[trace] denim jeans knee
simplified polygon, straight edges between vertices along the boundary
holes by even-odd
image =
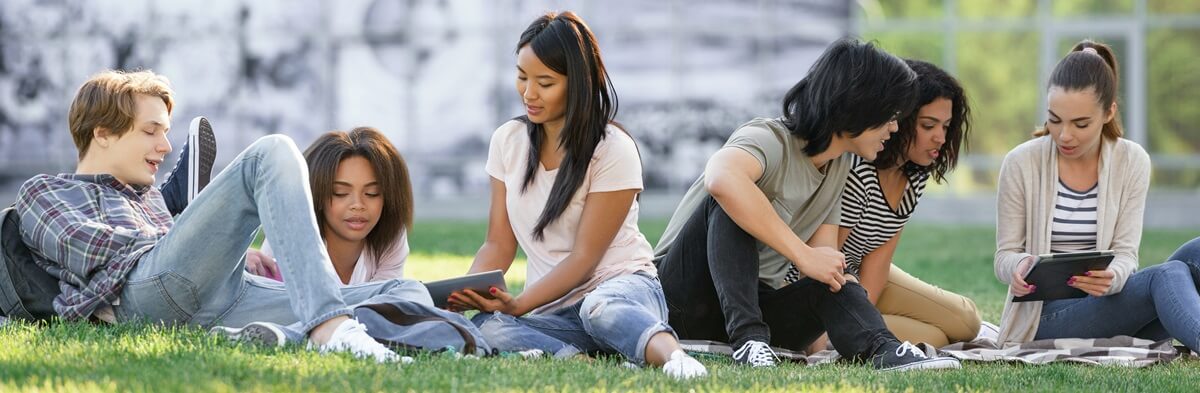
[[[570,333],[574,330],[582,334],[582,329],[566,320],[550,315],[538,315],[522,317],[516,317],[502,313],[479,313],[470,320],[476,325],[487,342],[495,349],[506,352],[515,352],[529,350],[540,350],[557,358],[569,358],[584,352],[581,348],[568,342],[546,333]]]
[[[659,333],[666,332],[674,335],[674,331],[666,323],[667,312],[665,299],[657,279],[640,274],[630,274],[611,279],[602,284],[584,299],[579,310],[579,317],[584,328],[590,336],[606,350],[618,352],[633,362],[639,364],[645,364],[645,348],[651,337]]]

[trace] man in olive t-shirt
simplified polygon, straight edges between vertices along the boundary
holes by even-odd
[[[840,200],[851,166],[851,153],[843,153],[819,170],[803,152],[806,142],[791,135],[780,119],[757,118],[743,125],[732,134],[724,146],[739,149],[753,156],[764,171],[755,184],[767,198],[775,212],[800,239],[810,239],[821,225],[837,225],[840,221],[841,204]],[[710,195],[705,186],[705,177],[702,173],[682,199],[655,250],[655,260],[664,257],[682,228],[685,220]],[[785,277],[792,263],[777,251],[758,242],[759,256],[759,280],[770,287],[778,289],[786,285]]]
[[[735,362],[756,367],[774,366],[777,358],[769,345],[801,350],[826,331],[834,347],[846,358],[869,360],[876,369],[958,368],[958,361],[951,358],[928,358],[910,343],[901,343],[891,334],[863,288],[844,273],[845,259],[837,248],[841,193],[850,171],[852,153],[872,160],[897,128],[896,118],[912,109],[916,96],[915,73],[901,60],[868,44],[845,38],[828,47],[809,72],[784,98],[782,119],[755,119],[741,126],[708,161],[704,172],[684,197],[656,249],[655,260],[669,309],[669,322],[682,339],[722,340],[731,343]],[[793,264],[805,278],[788,285],[784,278]]]

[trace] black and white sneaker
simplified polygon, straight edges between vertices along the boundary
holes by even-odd
[[[286,340],[285,333],[279,328],[273,324],[261,322],[252,322],[241,328],[237,328],[218,326],[211,329],[210,334],[221,336],[233,341],[242,341],[270,347],[278,347],[283,346]]]
[[[216,155],[216,147],[215,136],[209,121],[205,118],[200,116],[193,119],[189,125],[187,140],[174,167],[160,189],[169,212],[174,216],[182,212],[201,190],[209,184]]]
[[[735,363],[746,365],[753,367],[775,367],[778,361],[778,357],[770,347],[770,346],[762,341],[751,340],[744,343],[740,348],[733,352],[733,356]]]
[[[961,365],[958,359],[947,357],[929,357],[917,346],[906,341],[902,343],[893,343],[894,346],[887,346],[872,358],[872,363],[876,370],[883,371],[902,371],[926,369],[959,369]]]

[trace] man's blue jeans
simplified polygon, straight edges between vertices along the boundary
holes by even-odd
[[[207,328],[215,325],[242,326],[255,320],[287,325],[298,323],[301,332],[307,332],[317,325],[336,316],[352,314],[348,304],[355,304],[377,294],[394,293],[419,302],[433,303],[424,285],[412,280],[395,280],[340,288],[319,232],[314,212],[305,161],[292,140],[279,134],[259,139],[244,151],[206,187],[177,219],[174,226],[130,273],[115,311],[118,321],[140,320],[201,325]],[[269,235],[287,285],[245,273],[243,256],[260,224]]]

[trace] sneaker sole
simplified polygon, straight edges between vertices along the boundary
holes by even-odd
[[[258,323],[252,323],[242,328],[234,328],[217,326],[211,329],[209,333],[224,336],[231,340],[247,342],[267,346],[280,347],[285,344],[285,335],[281,330],[271,325]]]
[[[216,150],[215,136],[208,120],[201,115],[192,120],[189,127],[188,141],[189,145],[188,180],[187,201],[190,203],[202,189],[206,187],[211,179],[212,169],[215,160]]]
[[[946,369],[961,369],[961,362],[953,358],[938,358],[936,359],[930,359],[896,366],[888,368],[878,369],[878,371],[900,371],[923,370]]]

